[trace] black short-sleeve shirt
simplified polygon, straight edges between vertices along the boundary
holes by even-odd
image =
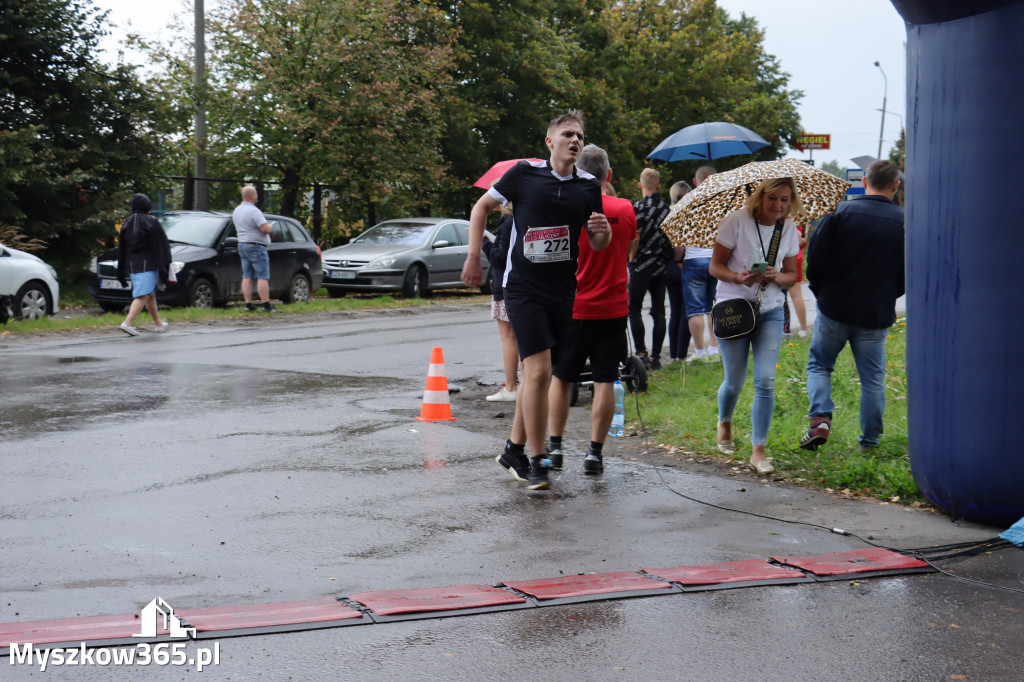
[[[537,162],[521,161],[507,171],[489,192],[498,201],[511,201],[513,205],[513,224],[504,282],[506,295],[526,296],[557,304],[571,303],[575,296],[580,233],[592,213],[602,211],[600,186],[594,176],[574,167],[572,177],[561,178],[555,174],[547,161]]]

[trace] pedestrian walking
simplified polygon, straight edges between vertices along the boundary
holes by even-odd
[[[133,299],[126,318],[118,327],[129,336],[138,336],[139,332],[134,325],[135,319],[144,309],[148,311],[153,321],[155,332],[164,332],[169,324],[160,319],[156,297],[157,287],[165,286],[172,276],[171,265],[172,259],[169,241],[159,221],[151,215],[152,203],[146,195],[137,192],[131,199],[132,214],[122,225],[118,241],[118,258],[117,275],[122,286],[127,287],[130,277]]]
[[[877,161],[870,165],[863,179],[865,194],[843,203],[815,230],[809,242],[807,275],[818,306],[806,372],[809,402],[809,427],[799,443],[803,449],[815,450],[828,441],[834,407],[831,394],[831,376],[838,354],[849,343],[861,385],[860,425],[861,433],[858,438],[862,452],[876,447],[882,434],[885,399],[886,335],[896,318],[895,303],[905,292],[904,210],[892,201],[900,183],[898,166],[889,161]]]
[[[798,236],[796,225],[788,216],[801,210],[793,179],[787,177],[762,181],[747,200],[744,208],[729,213],[720,223],[710,265],[710,273],[719,280],[716,302],[729,299],[744,298],[752,302],[760,300],[757,330],[751,335],[740,338],[719,340],[724,369],[724,379],[718,391],[719,420],[717,430],[718,449],[727,454],[735,454],[732,424],[735,407],[746,380],[749,357],[753,357],[754,396],[751,414],[752,429],[750,466],[762,475],[775,471],[770,459],[764,455],[774,407],[774,379],[782,335],[783,311],[783,290],[795,283]],[[764,269],[753,269],[756,262]]]

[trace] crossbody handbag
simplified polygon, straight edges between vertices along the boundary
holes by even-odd
[[[761,300],[768,283],[763,281],[760,285],[757,301],[753,302],[745,298],[734,298],[721,301],[713,306],[712,315],[715,337],[728,340],[747,337],[753,335],[758,330],[758,319]],[[762,240],[761,245],[767,263],[774,264],[779,250],[784,223],[784,219],[780,219],[776,223],[767,253],[765,252]],[[760,230],[754,222],[760,241]]]

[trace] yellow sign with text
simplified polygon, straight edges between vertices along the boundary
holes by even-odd
[[[802,133],[791,143],[791,147],[801,150],[826,149],[830,149],[830,144],[831,134],[818,134]]]

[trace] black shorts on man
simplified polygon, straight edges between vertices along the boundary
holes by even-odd
[[[570,382],[577,381],[589,358],[593,382],[601,383],[612,383],[619,379],[619,365],[627,356],[627,316],[617,318],[601,319],[572,320],[569,333],[565,339],[560,357],[554,368],[554,375],[563,381]]]
[[[524,359],[537,353],[550,349],[552,364],[557,364],[561,358],[572,320],[572,303],[558,305],[506,292],[505,297],[506,312],[515,337],[520,359]]]

